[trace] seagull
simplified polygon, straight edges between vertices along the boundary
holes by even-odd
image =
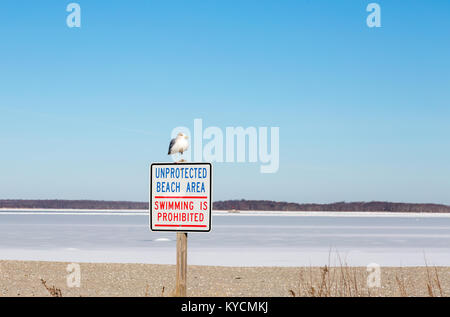
[[[179,153],[183,154],[183,152],[187,151],[188,147],[189,147],[188,136],[182,133],[178,133],[177,137],[171,140],[169,147],[168,154],[169,155]],[[183,161],[185,160],[180,160]]]

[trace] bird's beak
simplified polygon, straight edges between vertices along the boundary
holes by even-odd
[[[188,139],[188,136],[186,134],[185,139]]]

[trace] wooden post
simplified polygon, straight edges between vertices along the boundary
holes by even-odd
[[[187,269],[187,233],[183,232],[177,232],[177,249],[176,272],[176,283],[175,296],[180,297],[186,297],[186,291]]]

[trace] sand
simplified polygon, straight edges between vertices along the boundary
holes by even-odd
[[[187,296],[225,297],[234,296],[269,296],[414,296],[450,296],[450,267],[413,267],[395,268],[391,267],[381,268],[381,287],[367,287],[367,278],[369,274],[365,268],[338,267],[334,268],[255,267],[234,267],[188,266]],[[66,266],[70,263],[27,261],[0,261],[0,296],[46,296],[59,295],[64,296],[172,296],[175,285],[175,265],[135,264],[80,263],[80,287],[68,287],[67,278],[69,274]]]

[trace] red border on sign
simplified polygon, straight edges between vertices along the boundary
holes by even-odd
[[[191,198],[192,199],[205,199],[209,198],[206,196],[155,196],[155,199],[163,199],[167,198],[168,199],[172,198],[187,199]]]
[[[164,224],[156,224],[153,226],[158,227],[207,227],[207,225],[180,225]]]
[[[150,229],[151,231],[174,232],[211,232],[212,214],[211,215],[212,208],[212,191],[213,167],[211,163],[199,162],[193,162],[189,163],[185,162],[181,163],[151,163],[150,168],[150,180],[149,203],[149,211],[150,215],[149,219]],[[153,182],[153,166],[160,166],[162,165],[172,165],[176,166],[191,165],[209,165],[210,170],[209,185],[209,196],[152,196]],[[209,224],[196,225],[172,224],[152,224],[153,204],[153,200],[157,199],[167,200],[174,199],[205,199],[209,202],[207,211],[209,220]]]

